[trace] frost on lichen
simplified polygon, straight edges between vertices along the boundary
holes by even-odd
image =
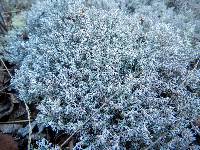
[[[51,143],[50,143],[45,139],[44,138],[42,139],[37,141],[36,143],[38,147],[39,148],[35,148],[32,150],[61,150],[60,147],[56,146],[55,146]]]
[[[42,2],[37,2],[27,14],[27,24],[25,29],[11,31],[9,35],[10,39],[7,49],[11,54],[6,56],[8,60],[19,64],[20,69],[16,71],[12,83],[19,93],[20,100],[30,103],[37,103],[40,111],[37,117],[38,124],[50,126],[55,130],[63,130],[70,135],[82,125],[83,126],[76,136],[78,142],[75,147],[93,149],[138,149],[150,147],[169,149],[198,147],[195,143],[197,135],[196,131],[191,127],[200,113],[200,99],[199,95],[200,71],[198,65],[200,53],[198,41],[194,43],[192,35],[195,31],[195,25],[189,26],[193,19],[180,26],[179,22],[183,17],[187,21],[187,16],[180,16],[164,3],[157,1],[153,2],[139,1],[133,11],[129,11],[132,4],[128,1],[124,2],[119,0],[108,2],[104,0],[100,1],[56,0],[46,0]],[[88,123],[83,124],[94,112],[95,114]],[[19,38],[18,34],[26,34],[27,39]]]

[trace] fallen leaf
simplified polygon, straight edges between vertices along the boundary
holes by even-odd
[[[0,133],[0,149],[3,150],[18,150],[18,147],[17,142],[15,142],[13,137],[9,135],[3,134]]]

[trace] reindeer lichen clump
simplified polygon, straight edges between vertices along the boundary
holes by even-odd
[[[199,83],[200,73],[199,66],[196,61],[196,67],[190,65],[194,60],[199,60],[199,42],[192,42],[193,26],[190,26],[191,30],[184,30],[189,26],[189,22],[180,26],[179,22],[181,17],[172,8],[161,2],[141,3],[133,8],[131,2],[113,1],[107,4],[105,0],[87,2],[80,0],[46,0],[42,2],[38,1],[27,14],[27,24],[25,29],[15,29],[7,36],[11,39],[6,50],[12,53],[6,56],[9,61],[17,63],[20,67],[16,72],[12,82],[19,95],[20,99],[28,103],[37,103],[40,111],[37,117],[38,124],[52,127],[56,131],[63,130],[71,136],[77,129],[81,128],[76,135],[77,142],[74,148],[91,149],[135,149],[148,148],[171,149],[200,148],[195,144],[198,135],[191,125],[195,124],[195,120],[200,114],[200,100]],[[26,39],[21,38],[22,33],[28,34]],[[86,122],[89,117],[90,121]]]

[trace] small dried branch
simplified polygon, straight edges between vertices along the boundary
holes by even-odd
[[[8,11],[2,13],[4,14],[17,13],[24,11],[22,9],[18,9],[14,11]]]
[[[2,13],[0,13],[0,17],[3,23],[4,26],[6,24],[3,16]]]
[[[5,28],[0,21],[0,33],[4,35],[6,32]]]
[[[0,71],[5,71],[9,70],[9,71],[14,69],[0,69]]]
[[[31,140],[32,129],[31,124],[30,113],[28,105],[25,103],[25,105],[28,117],[29,127],[29,131],[28,144],[28,150],[30,150]]]
[[[16,120],[14,121],[10,121],[4,122],[0,122],[0,124],[12,124],[25,123],[30,121],[28,120]]]
[[[1,57],[0,59],[1,61],[6,70],[11,78],[12,78],[12,76],[9,70],[2,59]]]

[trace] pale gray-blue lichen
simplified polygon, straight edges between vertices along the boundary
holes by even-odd
[[[199,67],[195,67],[194,61],[199,60],[200,49],[199,42],[194,42],[193,36],[195,32],[195,21],[183,14],[179,14],[165,3],[159,0],[149,1],[127,1],[113,0],[109,3],[105,0],[98,1],[94,0],[86,2],[82,0],[46,0],[42,2],[38,1],[27,14],[27,25],[24,31],[14,30],[9,33],[10,42],[7,49],[10,53],[7,59],[20,65],[20,69],[16,71],[12,84],[18,92],[21,100],[31,103],[37,103],[40,111],[37,118],[38,124],[50,126],[55,130],[63,130],[70,135],[94,113],[98,111],[82,128],[75,138],[79,141],[74,148],[97,149],[140,149],[150,146],[161,149],[174,149],[199,148],[195,143],[197,135],[196,131],[192,129],[191,125],[200,114],[200,97],[199,86],[200,72]],[[29,38],[25,39],[18,35],[26,33]],[[100,111],[99,108],[105,103],[106,99],[110,100]],[[162,139],[158,142],[153,144],[158,138]],[[193,69],[193,75],[189,72]]]

